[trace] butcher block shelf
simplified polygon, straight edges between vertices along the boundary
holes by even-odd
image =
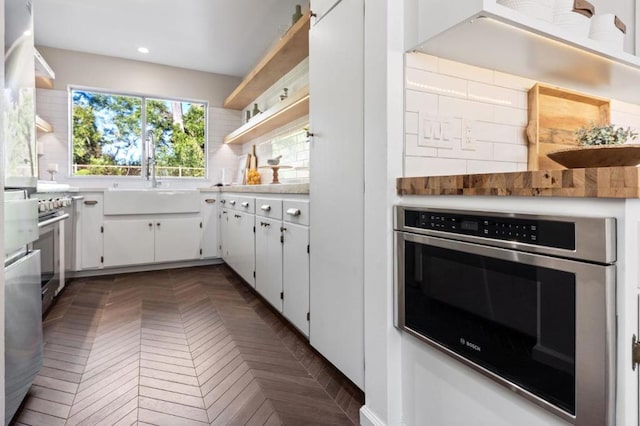
[[[225,100],[223,106],[230,109],[242,110],[309,55],[309,40],[310,16],[308,12],[294,24],[278,42],[258,63],[249,73],[240,84]]]
[[[242,126],[226,136],[223,143],[232,144],[241,144],[263,135],[309,113],[309,87],[305,86],[298,91],[284,100],[275,105],[266,111],[261,113]]]
[[[599,168],[551,170],[459,175],[397,178],[397,193],[401,196],[417,195],[422,196],[447,195],[482,196],[562,197],[593,198],[640,198],[640,169],[636,167],[603,167]]]

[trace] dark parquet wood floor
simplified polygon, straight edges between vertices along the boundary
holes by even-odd
[[[65,425],[348,425],[358,424],[358,411],[364,400],[362,393],[310,347],[307,342],[261,300],[225,265],[202,267],[80,279],[71,282],[45,318],[45,349],[43,366],[13,424],[48,426]]]

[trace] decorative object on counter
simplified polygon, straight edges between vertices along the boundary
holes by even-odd
[[[595,14],[595,6],[586,0],[556,0],[556,5],[554,10],[553,23],[557,26],[581,38],[587,38],[589,34],[592,16]]]
[[[255,143],[252,147],[252,150],[250,163],[249,167],[253,169],[256,169],[258,165],[258,157],[256,153],[256,146]]]
[[[302,16],[301,5],[299,4],[298,3],[295,7],[295,12],[292,16],[292,25],[296,25],[295,24],[303,15]]]
[[[623,50],[624,44],[624,39],[626,32],[626,25],[615,15],[611,13],[607,13],[603,14],[597,14],[592,17],[589,34],[589,38],[597,41],[609,48],[617,50]]]
[[[254,106],[252,112],[252,116],[254,117],[261,113],[260,109],[258,108],[258,104],[256,103],[254,103]]]
[[[245,122],[248,123],[250,121],[251,117],[251,112],[252,111],[248,110],[246,112],[246,118]]]
[[[47,172],[51,173],[50,174],[50,179],[51,181],[55,181],[54,175],[59,172],[59,168],[57,163],[49,163],[47,166]]]
[[[538,83],[531,88],[528,94],[528,124],[526,130],[529,142],[528,149],[528,170],[541,170],[560,169],[564,167],[547,157],[547,153],[555,151],[576,148],[579,144],[575,137],[575,130],[583,126],[587,126],[593,123],[597,125],[608,125],[610,121],[610,103],[608,99],[600,98],[570,90]]]
[[[248,170],[247,177],[247,184],[250,185],[257,185],[261,183],[261,176],[259,172],[255,168],[251,168]]]
[[[637,138],[638,134],[629,127],[625,129],[621,127],[616,128],[613,124],[600,126],[591,123],[591,127],[582,127],[575,131],[575,135],[578,142],[583,146],[613,145],[618,144],[623,144],[630,140],[634,140]]]
[[[288,97],[288,88],[284,88],[283,90],[283,94],[280,95],[280,100],[282,101]]]
[[[556,0],[497,0],[497,3],[515,10],[523,14],[531,17],[549,22],[552,22],[553,19]]]
[[[271,184],[279,184],[279,178],[278,173],[279,169],[288,169],[292,168],[292,166],[280,165],[269,165],[265,166],[260,166],[260,168],[268,168],[272,169],[273,172],[273,176]]]
[[[282,155],[280,155],[276,157],[271,159],[268,159],[267,162],[268,165],[279,165],[280,160],[282,157]]]
[[[629,140],[637,139],[637,133],[628,128],[616,127],[612,125],[597,126],[593,124],[589,127],[582,127],[575,131],[576,140],[580,143],[580,147],[559,150],[546,154],[550,159],[568,168],[608,167],[621,166],[636,166],[640,164],[640,145],[634,144],[624,144]]]

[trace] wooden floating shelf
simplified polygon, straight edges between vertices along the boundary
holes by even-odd
[[[232,93],[225,100],[223,106],[226,108],[240,110],[244,108],[309,55],[309,45],[308,36],[310,25],[310,16],[308,12],[294,24],[278,42],[259,62]]]
[[[253,118],[248,122],[224,138],[224,143],[231,144],[241,144],[263,135],[309,113],[309,87],[305,86],[294,94],[286,99],[277,104],[268,110]]]
[[[42,118],[38,115],[36,115],[36,127],[37,129],[46,133],[50,133],[53,132],[53,126],[48,122]]]
[[[36,87],[39,88],[49,89],[53,89],[53,81],[55,78],[55,74],[51,67],[47,63],[39,52],[34,47],[35,63],[35,73]]]

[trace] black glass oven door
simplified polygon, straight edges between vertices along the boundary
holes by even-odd
[[[443,350],[457,354],[458,358],[507,382],[515,384],[526,392],[561,409],[571,417],[576,415],[579,364],[577,355],[580,333],[586,333],[585,324],[578,324],[579,310],[584,313],[594,308],[598,315],[603,312],[606,267],[454,241],[399,232],[398,248],[401,252],[399,259],[399,325]],[[602,300],[594,300],[581,281],[586,275],[595,282]],[[603,356],[593,353],[594,359],[583,358],[580,362],[587,365],[594,360],[605,368]],[[601,325],[594,332],[604,336],[605,321],[602,314]],[[589,307],[585,302],[596,304]],[[599,352],[606,353],[602,346]]]

